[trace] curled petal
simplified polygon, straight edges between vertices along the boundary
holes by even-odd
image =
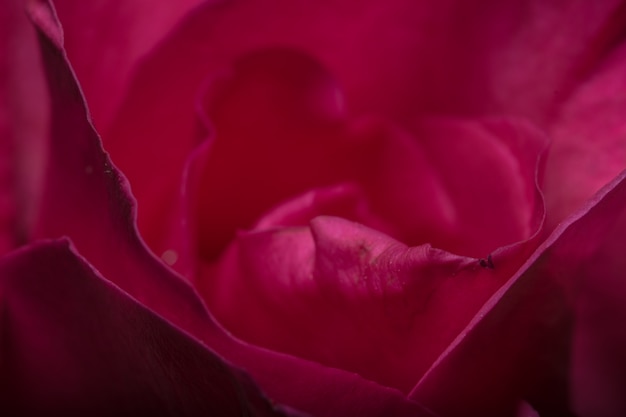
[[[339,218],[317,217],[306,227],[278,228],[241,233],[215,269],[209,270],[204,277],[204,294],[211,309],[225,326],[236,335],[249,342],[342,369],[350,370],[379,383],[408,392],[437,357],[465,326],[478,309],[508,277],[516,262],[515,257],[497,256],[490,258],[496,268],[481,267],[477,259],[459,257],[425,246],[410,248],[381,233]]]

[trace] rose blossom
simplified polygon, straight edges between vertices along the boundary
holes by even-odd
[[[56,2],[61,25],[47,1],[26,2],[38,39],[17,23],[5,35],[20,52],[3,65],[3,141],[7,164],[4,246],[17,246],[15,228],[31,242],[2,259],[2,408],[19,415],[48,412],[118,414],[319,415],[622,415],[626,409],[622,365],[626,336],[620,327],[626,288],[621,282],[624,220],[620,207],[626,192],[623,180],[624,49],[621,43],[626,6],[614,1],[542,3],[538,1],[414,2],[361,2],[249,1],[161,4],[147,10],[139,0],[121,4]],[[50,121],[44,144],[26,147],[38,134],[32,126],[45,125],[45,105],[29,106],[49,93]],[[49,153],[44,180],[32,172],[39,164],[25,148]],[[14,80],[36,80],[40,65],[48,82],[26,88]]]

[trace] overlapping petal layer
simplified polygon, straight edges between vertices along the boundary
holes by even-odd
[[[247,376],[233,369],[201,344],[142,306],[117,287],[104,279],[64,241],[49,241],[32,246],[6,256],[0,263],[0,302],[2,306],[2,339],[0,384],[3,413],[15,416],[49,414],[106,416],[111,415],[206,415],[295,416],[300,414],[274,408]]]
[[[154,183],[159,184],[162,195],[175,196],[185,158],[196,144],[195,99],[204,82],[230,69],[235,60],[251,52],[273,47],[287,47],[301,51],[322,63],[345,90],[347,108],[356,116],[372,113],[391,119],[404,128],[421,115],[435,113],[469,116],[514,113],[542,123],[550,119],[555,104],[560,103],[612,45],[616,31],[623,27],[626,15],[618,0],[592,3],[579,0],[553,2],[518,0],[505,3],[493,0],[426,2],[399,0],[381,3],[376,1],[348,1],[322,5],[316,2],[235,0],[202,4],[141,63],[115,122],[103,134],[115,161],[130,178],[140,205],[139,228],[147,234],[168,216],[148,212],[156,207],[167,212],[167,200],[155,198]]]
[[[50,138],[52,145],[48,175],[48,194],[44,197],[47,210],[41,214],[37,236],[54,238],[65,235],[70,237],[82,255],[105,277],[150,310],[179,328],[199,339],[221,355],[250,372],[272,399],[319,416],[350,415],[386,416],[389,412],[399,416],[431,415],[415,402],[407,399],[397,391],[368,381],[356,375],[244,344],[230,337],[215,324],[192,289],[151,255],[138,237],[133,222],[133,203],[124,181],[101,148],[97,135],[86,117],[84,101],[61,48],[57,24],[47,1],[37,1],[28,6],[30,13],[39,30],[40,41],[54,105],[54,127]],[[346,400],[345,389],[352,393]]]

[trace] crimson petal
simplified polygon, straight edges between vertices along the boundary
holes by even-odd
[[[411,393],[411,397],[419,400],[435,412],[448,416],[464,416],[470,414],[496,416],[512,411],[509,407],[525,395],[539,414],[568,415],[571,410],[585,416],[620,415],[626,410],[621,392],[625,389],[623,358],[626,340],[621,322],[626,315],[623,301],[626,296],[621,278],[624,268],[622,255],[624,218],[623,202],[626,197],[626,175],[622,174],[577,212],[560,225],[527,262],[485,305],[469,325],[426,374]],[[571,377],[571,392],[566,391]]]
[[[275,409],[244,374],[235,371],[201,344],[146,309],[99,275],[64,241],[50,241],[32,246],[9,255],[0,262],[0,301],[2,305],[2,337],[0,391],[3,411],[16,416],[44,414],[83,415],[220,415],[283,416],[296,414]]]
[[[78,251],[104,276],[146,307],[180,328],[198,338],[228,360],[247,370],[271,397],[280,402],[319,416],[359,415],[364,416],[431,416],[429,412],[397,391],[367,381],[353,374],[250,346],[233,339],[216,326],[194,291],[150,254],[137,235],[134,223],[134,208],[127,184],[111,164],[102,148],[98,137],[86,116],[85,104],[75,79],[63,52],[59,30],[50,4],[43,0],[30,2],[28,10],[37,27],[55,113],[52,135],[52,151],[48,174],[49,188],[38,230],[39,236],[54,238],[67,234],[76,245]]]

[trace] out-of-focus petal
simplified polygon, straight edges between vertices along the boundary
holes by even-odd
[[[543,200],[538,189],[543,171],[542,154],[548,145],[548,138],[531,124],[515,119],[496,119],[460,120],[440,118],[433,118],[420,121],[415,125],[413,132],[429,163],[437,174],[455,212],[446,228],[440,222],[430,232],[427,242],[453,253],[477,257],[485,256],[499,247],[529,238],[538,231],[544,219],[545,211]],[[416,212],[419,207],[430,204],[426,193],[419,194],[405,187],[404,193],[418,195],[422,200],[403,205],[392,200],[395,205]],[[418,175],[414,168],[386,185],[387,190],[402,186]],[[381,173],[397,171],[394,160],[401,161],[400,156],[389,160]],[[425,226],[407,221],[402,226],[409,230]],[[378,200],[389,200],[383,193]]]
[[[154,1],[150,0],[111,1],[97,0],[87,2],[68,0],[55,0],[54,5],[63,28],[66,51],[90,105],[90,109],[96,125],[99,129],[105,129],[111,122],[126,91],[127,85],[134,69],[142,57],[164,37],[185,13],[201,2],[201,0]]]
[[[37,27],[55,113],[51,139],[53,143],[48,178],[50,191],[45,200],[47,209],[40,220],[38,234],[43,237],[70,236],[80,253],[104,276],[146,307],[176,326],[196,337],[223,357],[248,371],[272,399],[318,416],[354,415],[369,416],[430,416],[420,405],[395,390],[367,381],[357,375],[245,344],[233,339],[215,324],[193,290],[152,256],[139,240],[134,224],[134,206],[126,184],[101,148],[98,137],[86,116],[85,105],[78,86],[61,48],[61,37],[49,3],[43,0],[31,2],[28,10]],[[345,392],[351,392],[350,398],[346,398]]]
[[[229,69],[237,59],[249,53],[273,47],[284,47],[301,51],[322,63],[345,89],[347,108],[356,116],[373,113],[392,120],[404,128],[422,114],[439,113],[468,116],[514,113],[539,121],[546,120],[554,105],[565,97],[582,74],[589,70],[611,44],[615,29],[623,27],[625,13],[620,12],[618,0],[590,3],[583,0],[566,0],[555,2],[520,0],[504,2],[496,0],[417,2],[412,0],[374,1],[350,1],[329,4],[303,0],[284,1],[227,0],[200,5],[146,58],[135,75],[118,117],[104,134],[114,159],[137,187],[140,205],[143,199],[145,185],[138,182],[137,167],[123,161],[143,159],[142,169],[155,175],[154,181],[169,190],[180,174],[185,156],[194,145],[196,122],[194,113],[195,99],[204,81]]]
[[[579,211],[559,226],[520,270],[485,305],[470,324],[424,376],[410,395],[437,413],[448,416],[464,416],[469,414],[500,416],[516,399],[527,398],[540,415],[567,415],[571,403],[575,414],[587,416],[619,416],[626,410],[622,394],[625,387],[623,360],[626,338],[621,324],[625,317],[622,255],[624,215],[623,202],[626,197],[626,182],[622,174],[611,185],[604,188]],[[574,305],[573,317],[570,309]]]
[[[205,259],[214,259],[234,236],[237,229],[249,229],[258,217],[286,199],[310,189],[350,181],[358,183],[364,191],[373,211],[391,223],[384,230],[408,245],[427,244],[465,255],[483,256],[501,246],[526,239],[536,232],[543,218],[542,202],[537,189],[537,178],[541,153],[548,140],[529,124],[514,120],[487,119],[474,122],[452,119],[422,121],[414,126],[415,137],[389,122],[373,118],[349,119],[342,104],[341,92],[323,67],[309,56],[289,49],[271,49],[244,56],[227,79],[213,85],[214,91],[205,105],[213,135],[198,193],[200,250]],[[143,213],[140,193],[140,222],[151,236],[160,229],[163,205],[144,197]],[[137,173],[135,184],[162,200],[169,195],[156,187],[144,164],[137,165],[129,154],[125,159],[129,173]]]
[[[586,202],[593,194],[610,181],[626,167],[626,43],[608,57],[594,75],[583,83],[564,106],[552,129],[553,144],[547,161],[545,191],[549,217],[548,224],[553,227]]]
[[[296,415],[275,409],[245,375],[233,369],[199,343],[140,305],[119,289],[102,278],[62,240],[39,244],[7,256],[0,263],[0,302],[2,306],[2,337],[0,389],[3,411],[16,416],[43,414],[86,415],[162,415],[279,416]]]
[[[22,2],[18,0],[5,1],[0,11],[0,100],[0,254],[24,242],[28,237],[35,213],[38,208],[43,160],[46,145],[44,139],[47,120],[47,96],[45,90],[39,55],[36,48],[36,38],[32,26],[23,12]]]

